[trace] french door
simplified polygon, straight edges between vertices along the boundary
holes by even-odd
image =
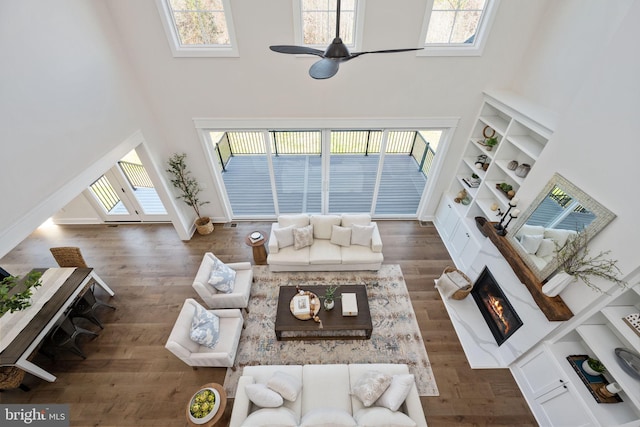
[[[433,157],[437,143],[431,145],[419,131],[345,130],[313,130],[211,132],[211,150],[221,191],[225,195],[231,219],[265,218],[285,213],[322,213],[367,212],[380,217],[415,217],[425,188],[427,172],[423,169],[425,156],[429,153]]]
[[[105,222],[160,222],[169,221],[169,217],[142,163],[133,149],[113,167],[92,184],[84,193]]]

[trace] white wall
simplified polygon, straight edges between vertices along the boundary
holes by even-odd
[[[624,274],[629,274],[638,267],[637,243],[640,239],[640,230],[637,220],[640,202],[637,197],[635,173],[640,157],[640,145],[637,141],[640,130],[638,114],[640,110],[640,58],[636,53],[640,31],[637,22],[640,17],[640,1],[611,2],[581,1],[553,2],[546,16],[551,24],[546,32],[557,36],[534,42],[523,69],[531,71],[521,73],[514,85],[524,96],[535,99],[548,106],[559,108],[560,118],[558,127],[538,163],[544,168],[535,167],[518,194],[524,203],[532,200],[555,171],[560,173],[616,214],[617,218],[592,240],[590,247],[594,254],[611,249],[611,258],[617,259]],[[581,286],[570,286],[562,295],[574,312],[580,310],[599,295]],[[562,40],[578,40],[579,36],[594,43],[591,51],[581,50],[573,55],[567,55]],[[554,69],[555,73],[541,71],[547,66]],[[601,283],[606,288],[611,284]]]

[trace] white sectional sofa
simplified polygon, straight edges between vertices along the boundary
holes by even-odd
[[[395,396],[389,400],[377,399],[373,405],[365,407],[360,399],[352,393],[353,389],[365,375],[372,371],[394,377],[403,377],[406,381],[409,370],[406,364],[330,364],[326,365],[289,365],[249,366],[245,367],[238,383],[229,427],[244,427],[274,425],[282,427],[298,427],[320,425],[369,427],[380,426],[427,426],[425,417],[415,383],[411,377],[404,393],[396,393],[395,383],[389,386],[387,397]],[[282,373],[297,378],[302,386],[294,400],[282,399],[282,405],[271,407],[261,407],[252,402],[247,394],[247,385],[258,385],[268,389],[274,376]],[[400,405],[397,410],[387,409],[390,401],[392,406]]]
[[[269,251],[267,262],[271,271],[335,271],[358,270],[378,270],[383,263],[382,242],[377,225],[368,214],[317,215],[297,214],[293,215],[281,215],[276,223],[272,224],[268,246]],[[304,239],[312,232],[312,239]]]

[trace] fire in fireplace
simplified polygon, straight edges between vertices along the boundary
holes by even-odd
[[[499,346],[505,342],[523,323],[512,306],[486,265],[473,287],[471,293],[496,341]]]

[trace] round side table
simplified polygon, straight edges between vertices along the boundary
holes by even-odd
[[[267,265],[267,253],[265,245],[266,243],[266,234],[261,231],[255,231],[255,230],[245,236],[245,243],[253,249],[253,256],[255,264],[260,265]],[[255,233],[258,233],[262,236],[257,240],[253,240],[251,236]]]
[[[198,390],[201,390],[205,388],[212,388],[218,391],[220,395],[220,405],[217,412],[213,418],[209,422],[202,424],[196,424],[192,422],[189,416],[190,414],[190,402],[187,402],[186,412],[186,416],[189,426],[198,427],[212,427],[220,420],[224,413],[226,406],[227,400],[227,396],[223,386],[219,384],[215,383],[209,383],[200,387]]]

